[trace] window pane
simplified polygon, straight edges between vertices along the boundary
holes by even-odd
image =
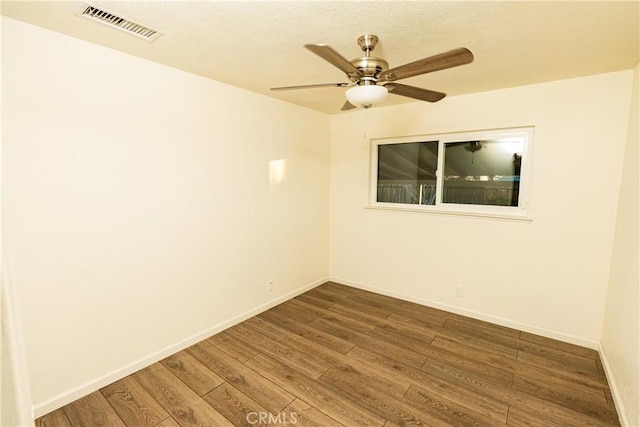
[[[443,203],[509,206],[518,206],[521,167],[524,144],[523,138],[511,138],[506,139],[445,143]]]
[[[377,202],[413,204],[434,205],[436,192],[436,175],[438,152],[438,141],[433,142],[425,142],[378,145],[378,171]]]

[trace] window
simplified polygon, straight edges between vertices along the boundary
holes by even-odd
[[[528,174],[533,128],[513,129],[444,134],[402,139],[372,140],[372,169],[371,208],[409,209],[432,212],[515,217],[527,218],[528,192]]]

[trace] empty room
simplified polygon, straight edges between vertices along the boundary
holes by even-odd
[[[499,426],[640,426],[640,348],[639,197],[640,1],[1,1],[1,257],[2,321],[0,425],[5,426]]]

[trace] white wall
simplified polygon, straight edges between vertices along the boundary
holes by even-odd
[[[26,364],[26,358],[24,352],[23,333],[16,303],[14,282],[10,271],[3,239],[3,229],[0,225],[0,426],[27,426],[33,424],[33,416],[28,374]],[[2,219],[2,193],[1,189],[2,177],[2,152],[0,149],[0,219]],[[2,34],[2,22],[0,18],[0,34]],[[0,118],[2,110],[2,103],[0,103]],[[2,46],[0,42],[0,56],[2,51]],[[2,124],[0,120],[0,133],[2,128]]]
[[[600,340],[605,297],[608,280],[629,108],[632,71],[601,75],[448,98],[436,104],[414,103],[369,110],[367,122],[367,138],[378,138],[535,125],[529,212],[534,221],[520,222],[364,209],[368,202],[369,142],[364,136],[365,113],[361,111],[331,116],[331,210],[330,275],[334,280],[413,300],[595,348]],[[456,284],[464,287],[464,298],[453,296]]]
[[[4,239],[11,256],[36,412],[38,416],[185,346],[229,324],[331,277],[338,281],[422,302],[595,348],[601,337],[617,378],[626,372],[628,359],[613,360],[624,337],[611,333],[617,322],[628,322],[635,312],[616,317],[617,299],[625,299],[634,282],[615,272],[625,263],[611,251],[621,251],[634,240],[619,237],[631,224],[624,218],[614,244],[619,194],[623,218],[631,217],[634,190],[626,177],[635,167],[625,165],[625,186],[620,193],[624,149],[633,144],[633,131],[627,131],[633,72],[622,72],[450,98],[435,104],[414,103],[368,110],[366,139],[363,110],[329,117],[2,17],[3,27],[2,111]],[[369,138],[389,137],[530,125],[536,126],[529,223],[368,210]],[[285,158],[285,178],[278,185],[276,163]],[[603,335],[602,324],[609,279],[611,283]],[[464,298],[454,297],[455,285],[464,285]],[[268,279],[275,279],[276,291],[266,293]],[[329,171],[329,139],[331,143],[331,175]]]
[[[36,415],[40,415],[204,337],[233,322],[325,280],[328,274],[329,121],[326,115],[172,69],[3,17],[2,88],[4,229],[22,309],[25,343]],[[280,183],[269,162],[284,159],[285,173]],[[275,280],[275,290],[268,294],[265,282]]]
[[[13,281],[7,267],[6,259],[2,259],[2,270],[0,274],[0,315],[1,337],[0,345],[1,349],[0,358],[0,425],[7,427],[24,426],[33,425],[32,401],[30,392],[29,379],[24,351],[23,334],[15,301]]]
[[[602,336],[602,346],[608,366],[611,386],[616,388],[616,395],[621,399],[617,402],[619,411],[626,419],[627,425],[634,426],[640,425],[640,294],[640,273],[639,269],[640,253],[640,233],[639,224],[640,220],[639,197],[640,190],[639,153],[639,115],[640,83],[639,68],[636,66],[633,87],[622,179],[622,185],[618,207],[610,280],[607,296]]]

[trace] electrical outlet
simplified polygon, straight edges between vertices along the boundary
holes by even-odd
[[[274,290],[274,282],[273,280],[269,280],[267,283],[267,291],[270,292]]]
[[[456,286],[455,291],[455,296],[459,297],[463,297],[463,287],[461,286]]]

